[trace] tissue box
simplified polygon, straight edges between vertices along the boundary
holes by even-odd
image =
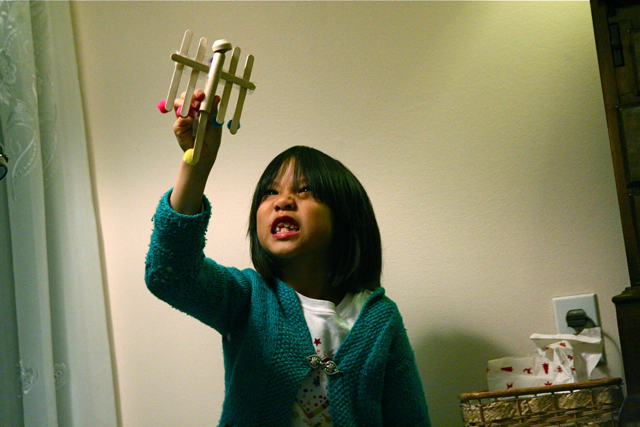
[[[537,348],[536,353],[526,357],[506,357],[489,361],[487,367],[487,377],[489,391],[496,391],[514,388],[521,388],[547,386],[587,381],[601,356],[603,351],[600,327],[583,330],[579,335],[550,335],[534,334],[530,336]]]
[[[538,387],[512,389],[500,391],[467,393],[460,395],[460,406],[465,427],[539,426],[586,427],[615,427],[622,400],[622,393],[620,387],[622,380],[618,377],[584,382]]]

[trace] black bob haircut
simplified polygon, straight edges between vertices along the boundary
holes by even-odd
[[[250,239],[251,257],[255,268],[268,283],[281,276],[280,268],[275,257],[265,250],[259,242],[257,232],[257,211],[267,191],[278,176],[283,166],[294,163],[294,178],[296,182],[303,179],[311,189],[314,198],[328,206],[332,214],[332,237],[330,251],[332,267],[328,279],[332,286],[341,288],[347,292],[356,292],[366,289],[373,290],[379,287],[382,267],[382,251],[380,233],[371,202],[364,188],[356,177],[340,162],[316,149],[303,146],[295,146],[286,150],[274,158],[266,168],[258,182],[253,197],[250,213],[248,235]]]

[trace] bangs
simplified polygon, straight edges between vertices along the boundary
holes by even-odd
[[[321,156],[305,147],[293,147],[287,150],[272,160],[263,173],[256,188],[253,202],[259,204],[265,192],[278,182],[289,167],[293,164],[293,174],[294,184],[297,188],[303,183],[312,189],[314,198],[326,204],[329,191],[327,187],[329,182],[331,181],[329,175],[333,169],[329,163]]]

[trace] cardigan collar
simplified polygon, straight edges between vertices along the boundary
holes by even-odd
[[[298,298],[294,289],[279,279],[275,279],[275,291],[277,298],[286,317],[292,327],[297,331],[303,348],[299,349],[304,352],[307,356],[315,353],[310,333]],[[352,328],[352,331],[365,327],[359,320],[362,318],[365,311],[369,311],[374,303],[385,295],[385,290],[382,286],[374,290],[365,303],[359,316]],[[349,340],[350,332],[345,339],[345,341]]]

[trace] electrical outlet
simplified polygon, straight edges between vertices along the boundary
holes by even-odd
[[[581,309],[585,311],[587,317],[593,322],[595,327],[601,327],[601,325],[597,303],[596,294],[593,293],[579,295],[553,298],[553,304],[554,308],[557,332],[559,334],[570,334],[574,335],[579,333],[582,329],[576,329],[569,326],[566,319],[567,313],[572,310]],[[603,365],[607,363],[603,347],[603,352],[597,365]]]
[[[557,332],[559,334],[577,334],[580,330],[568,326],[566,318],[568,312],[577,309],[581,309],[585,311],[587,317],[591,319],[596,327],[600,327],[600,320],[597,305],[596,294],[594,293],[587,294],[553,298],[553,302]]]

